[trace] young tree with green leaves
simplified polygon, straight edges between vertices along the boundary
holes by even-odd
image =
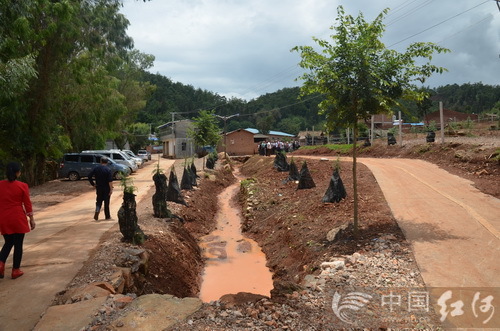
[[[405,52],[401,53],[386,48],[381,39],[385,29],[383,21],[389,10],[382,11],[373,22],[366,22],[361,12],[357,17],[346,14],[342,6],[337,9],[338,15],[336,25],[329,28],[335,32],[331,36],[331,41],[312,38],[322,49],[320,53],[310,46],[296,46],[292,50],[300,53],[301,59],[299,65],[308,71],[299,78],[305,81],[301,89],[302,95],[321,93],[325,99],[319,103],[320,112],[326,116],[327,128],[331,133],[337,127],[353,129],[353,147],[354,233],[358,235],[358,199],[357,195],[356,154],[358,130],[357,122],[369,119],[372,115],[390,112],[391,107],[398,105],[398,99],[423,100],[425,93],[417,88],[416,82],[424,83],[426,79],[434,73],[441,73],[447,69],[430,64],[434,52],[441,53],[449,50],[431,43],[418,42],[410,44]]]
[[[213,146],[217,145],[221,138],[220,133],[220,129],[218,126],[218,119],[215,115],[215,111],[200,110],[198,117],[193,118],[194,124],[194,129],[190,130],[188,134],[194,141],[196,146],[200,147],[208,145]]]

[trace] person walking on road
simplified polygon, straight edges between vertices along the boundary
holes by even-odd
[[[110,197],[113,191],[113,182],[112,173],[108,166],[108,160],[106,157],[102,157],[99,165],[92,170],[88,177],[90,184],[96,188],[96,207],[95,211],[94,218],[97,222],[99,216],[100,210],[104,201],[104,207],[105,219],[111,219],[110,210]],[[94,176],[95,178],[95,183],[94,180]]]
[[[4,238],[4,244],[0,252],[0,278],[4,278],[5,267],[5,263],[13,247],[14,248],[13,263],[13,267],[11,275],[12,279],[16,279],[24,274],[20,269],[23,252],[23,243],[25,234],[36,228],[30,197],[28,185],[17,180],[21,173],[21,168],[18,163],[12,162],[7,165],[6,172],[7,180],[0,180],[0,232]]]

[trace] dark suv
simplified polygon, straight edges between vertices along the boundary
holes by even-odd
[[[63,156],[58,173],[59,178],[69,178],[69,180],[74,181],[78,180],[82,177],[87,177],[93,168],[100,164],[100,160],[103,155],[95,153],[68,153]],[[130,173],[130,169],[124,165],[118,164],[111,159],[108,159],[108,165],[112,172],[114,179],[120,179],[123,172],[127,177]]]

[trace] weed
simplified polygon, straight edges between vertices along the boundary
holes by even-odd
[[[492,158],[493,160],[499,162],[500,164],[500,149],[497,149],[493,155],[495,155]]]
[[[253,184],[257,182],[258,181],[254,178],[249,178],[242,180],[240,183],[241,186],[247,189]]]
[[[418,146],[416,151],[418,152],[416,153],[423,154],[427,152],[431,150],[430,145],[421,145],[419,146]]]
[[[336,161],[334,161],[334,166],[333,164],[334,171],[337,171],[335,172],[340,173],[341,166],[340,165],[340,158],[337,157]]]

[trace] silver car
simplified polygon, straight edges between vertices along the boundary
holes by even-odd
[[[144,149],[140,150],[139,149],[137,155],[142,158],[142,159],[146,161],[151,160],[151,153]]]
[[[135,161],[131,159],[128,155],[121,151],[117,150],[85,150],[87,151],[82,151],[82,153],[98,153],[106,156],[110,159],[111,159],[117,163],[122,164],[130,168],[130,169],[132,173],[137,171],[138,167]]]
[[[135,161],[139,168],[143,165],[145,161],[140,157],[136,155],[130,150],[122,150],[122,152],[123,152],[133,159]]]

